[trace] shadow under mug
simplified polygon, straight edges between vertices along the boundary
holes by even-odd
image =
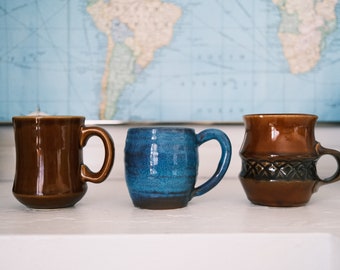
[[[196,135],[194,129],[186,128],[160,127],[152,127],[148,128],[132,128],[128,130],[125,147],[125,169],[126,181],[130,196],[135,206],[140,208],[153,209],[169,209],[185,207],[193,197],[203,195],[217,185],[221,180],[227,171],[231,157],[231,145],[229,139],[226,134],[219,130],[215,129],[207,129]],[[205,142],[213,139],[218,141],[221,147],[221,156],[216,171],[213,176],[202,185],[195,187],[196,180],[198,169],[198,147]]]
[[[113,165],[114,157],[114,145],[111,137],[104,129],[94,126],[85,126],[85,117],[79,116],[18,116],[12,118],[15,139],[16,153],[16,171],[13,186],[13,193],[17,200],[29,207],[34,208],[59,208],[72,206],[76,203],[83,197],[87,190],[87,181],[95,183],[99,183],[105,180],[109,174]],[[105,155],[102,167],[98,172],[91,171],[87,166],[83,164],[83,154],[82,150],[91,136],[97,136],[102,140],[105,151]]]
[[[315,139],[314,132],[317,116],[306,114],[254,114],[244,116],[245,128],[245,134],[243,144],[240,150],[240,154],[242,161],[242,168],[239,177],[248,199],[255,204],[270,206],[298,206],[305,205],[310,199],[312,194],[317,191],[320,186],[340,180],[340,152],[322,147]],[[335,174],[325,179],[321,179],[317,173],[317,162],[322,155],[330,155],[334,157],[337,162],[337,169]]]

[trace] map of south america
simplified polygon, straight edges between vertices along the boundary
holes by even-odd
[[[88,1],[87,11],[91,16],[98,30],[105,34],[107,38],[106,59],[104,73],[102,77],[101,92],[100,119],[112,119],[117,111],[117,102],[122,92],[128,85],[133,83],[140,72],[148,66],[153,61],[155,52],[159,49],[169,44],[172,39],[174,26],[181,16],[182,10],[174,4],[169,3],[165,3],[159,0],[138,0],[134,1],[116,0],[107,1],[101,0]]]
[[[278,36],[282,44],[284,55],[289,65],[291,73],[294,74],[304,73],[310,71],[316,66],[320,59],[323,48],[324,48],[325,40],[336,28],[336,18],[335,7],[338,1],[339,0],[272,0],[279,7],[281,14],[281,21],[279,29]]]
[[[73,0],[43,1],[21,0],[0,0],[0,121],[9,123],[14,115],[27,115],[38,108],[50,115],[83,115],[88,120],[102,120],[108,123],[240,123],[244,114],[261,113],[311,113],[319,116],[319,121],[340,122],[340,0],[266,0],[260,1],[238,0]]]

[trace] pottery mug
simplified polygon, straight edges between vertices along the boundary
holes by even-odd
[[[229,139],[225,133],[216,129],[206,129],[196,135],[194,129],[177,127],[144,127],[140,128],[130,128],[127,133],[125,148],[125,171],[127,187],[134,206],[141,208],[152,209],[171,209],[185,207],[193,197],[203,195],[214,187],[221,181],[227,170],[230,162],[231,154],[231,145]],[[204,183],[197,187],[195,187],[198,168],[198,147],[205,142],[213,139],[219,142],[221,149],[221,156],[216,171],[212,177]]]
[[[317,191],[320,186],[340,180],[340,152],[322,147],[320,143],[315,140],[314,132],[317,116],[308,114],[254,114],[244,116],[245,128],[245,134],[243,144],[240,150],[240,154],[242,161],[242,168],[239,177],[248,198],[252,203],[261,205],[272,206],[298,206],[305,205],[310,199],[312,194]],[[330,155],[334,157],[337,163],[337,169],[334,175],[322,180],[318,175],[316,163],[322,155]]]
[[[16,155],[16,168],[15,177],[13,185],[13,193],[17,200],[29,207],[34,208],[59,208],[72,206],[76,203],[83,197],[87,190],[87,181],[95,183],[99,183],[105,180],[109,174],[113,164],[114,158],[114,145],[111,136],[102,128],[95,126],[85,126],[85,118],[81,116],[17,116],[12,118],[15,139]],[[102,167],[98,172],[92,172],[83,162],[83,154],[82,150],[91,136],[97,136],[102,140],[105,151],[105,155]]]

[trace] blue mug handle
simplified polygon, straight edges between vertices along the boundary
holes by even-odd
[[[213,176],[204,183],[198,187],[194,188],[191,194],[191,198],[196,196],[200,196],[206,193],[216,186],[223,178],[229,166],[231,158],[232,150],[231,144],[229,138],[225,133],[220,130],[216,129],[206,129],[196,135],[197,141],[198,146],[206,142],[214,139],[220,144],[221,148],[221,157],[219,161],[218,166]]]

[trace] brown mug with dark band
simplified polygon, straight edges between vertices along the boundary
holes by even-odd
[[[99,183],[105,180],[108,176],[113,165],[114,157],[114,145],[111,137],[105,130],[100,127],[94,126],[85,126],[85,117],[79,116],[16,116],[12,118],[14,131],[16,152],[16,168],[15,177],[13,185],[13,193],[17,200],[25,205],[32,208],[60,208],[73,206],[83,197],[87,190],[87,182]],[[102,140],[105,150],[105,157],[101,169],[97,172],[91,171],[83,162],[83,148],[86,144],[88,139],[93,136],[97,136]]]
[[[239,177],[248,199],[255,204],[271,206],[298,206],[306,204],[310,199],[312,194],[317,191],[320,186],[340,180],[340,152],[335,150],[322,147],[320,143],[315,140],[314,132],[317,116],[308,114],[254,114],[244,116],[245,128],[245,134],[243,144],[240,151],[240,155],[242,160],[242,168]],[[332,155],[337,162],[337,168],[335,174],[325,179],[321,179],[318,175],[316,166],[318,159],[323,155]]]

